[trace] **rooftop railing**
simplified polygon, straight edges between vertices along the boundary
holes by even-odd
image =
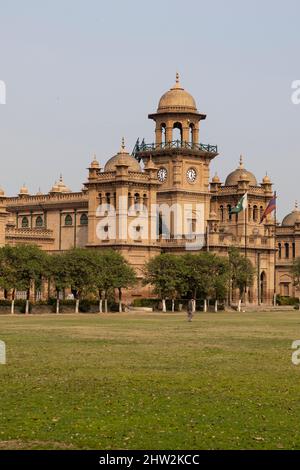
[[[149,144],[145,143],[144,138],[141,143],[138,139],[132,152],[132,154],[135,158],[139,159],[139,153],[146,152],[151,152],[159,150],[180,149],[188,149],[202,151],[215,154],[218,153],[218,147],[215,145],[188,142],[186,141],[177,140],[165,142],[159,144],[155,143],[151,143]]]

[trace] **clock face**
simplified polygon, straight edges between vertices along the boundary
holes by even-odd
[[[167,177],[167,170],[164,168],[160,168],[158,171],[157,175],[160,182],[162,182],[166,181]]]
[[[195,169],[193,168],[189,168],[187,171],[187,180],[191,183],[195,182],[195,181],[197,177],[197,173]]]

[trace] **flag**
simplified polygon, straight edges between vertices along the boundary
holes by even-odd
[[[246,192],[239,201],[236,207],[231,210],[231,214],[235,213],[237,214],[241,212],[246,209],[247,209],[248,205],[248,193]]]
[[[260,224],[262,223],[267,216],[275,210],[276,210],[276,192],[273,197],[269,202],[269,203],[264,212],[261,218]]]

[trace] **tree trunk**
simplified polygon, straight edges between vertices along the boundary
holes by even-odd
[[[196,311],[196,301],[194,298],[192,302],[193,306],[193,313],[197,312]]]
[[[103,302],[102,298],[100,298],[99,303],[99,313],[103,313],[103,309],[102,308]]]
[[[166,313],[166,300],[164,299],[162,299],[162,309],[163,313]]]
[[[27,298],[26,301],[25,314],[29,314],[29,301]]]
[[[105,300],[105,313],[108,313],[108,302],[106,297]]]
[[[75,313],[78,314],[79,312],[79,299],[76,299],[75,306]]]
[[[60,303],[59,296],[56,300],[56,314],[59,314],[60,312]]]
[[[215,303],[215,312],[218,312],[218,300],[216,300]]]
[[[299,298],[299,306],[298,307],[300,312],[300,296]]]
[[[176,300],[172,299],[172,311],[174,314],[175,310],[175,301]]]
[[[13,316],[14,312],[14,308],[15,300],[16,299],[12,298],[11,305],[11,313]]]
[[[238,312],[241,312],[241,303],[242,303],[241,299],[239,299],[238,304]]]
[[[203,310],[206,314],[207,310],[207,301],[208,300],[204,299],[204,306]]]
[[[119,313],[122,313],[122,292],[121,288],[117,289],[119,290]]]

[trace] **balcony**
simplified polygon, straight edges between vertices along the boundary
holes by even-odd
[[[141,143],[138,139],[132,152],[132,156],[139,160],[140,160],[139,153],[150,152],[161,150],[180,149],[195,150],[205,152],[212,154],[218,154],[218,147],[215,145],[188,142],[186,141],[177,140],[158,144],[154,143],[149,144],[145,143],[144,138]]]

